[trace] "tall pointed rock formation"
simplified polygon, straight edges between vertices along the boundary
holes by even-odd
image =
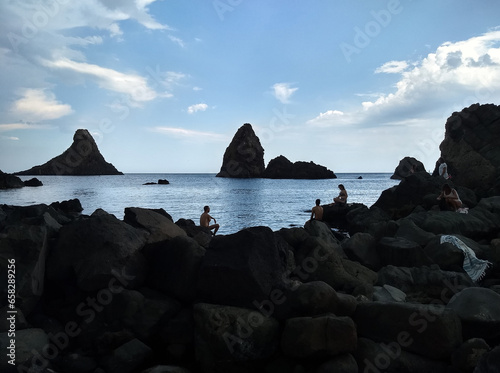
[[[264,150],[250,123],[246,123],[239,128],[225,152],[223,158],[223,163],[217,177],[240,178],[258,178],[262,176],[265,169],[264,160]]]
[[[72,146],[60,155],[50,160],[43,165],[35,166],[28,170],[15,173],[18,175],[122,175],[123,173],[119,171],[110,163],[106,162],[104,158],[99,151],[94,139],[86,129],[78,129],[74,134]]]

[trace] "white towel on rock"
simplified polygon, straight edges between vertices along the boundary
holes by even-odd
[[[463,267],[465,271],[474,282],[480,280],[485,274],[486,270],[492,263],[486,260],[478,259],[475,254],[475,252],[462,241],[458,238],[454,236],[450,235],[442,235],[440,241],[441,244],[447,242],[452,244],[458,248],[461,249],[464,254],[464,260]]]

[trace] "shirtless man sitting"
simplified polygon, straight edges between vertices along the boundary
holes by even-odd
[[[200,217],[200,226],[205,227],[206,227],[211,230],[214,229],[213,235],[215,235],[219,228],[219,224],[216,223],[216,219],[210,216],[209,214],[210,210],[210,206],[204,206],[204,211]],[[215,224],[211,225],[210,226],[210,222],[213,218]]]
[[[316,205],[312,208],[311,219],[311,220],[315,219],[321,221],[323,217],[323,207],[320,206],[320,199],[318,199],[315,201]]]

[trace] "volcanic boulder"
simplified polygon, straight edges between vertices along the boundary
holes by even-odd
[[[453,113],[448,119],[445,126],[445,138],[440,145],[441,155],[446,163],[455,183],[488,195],[493,195],[500,190],[500,146],[500,106],[489,104],[483,105],[475,104],[458,112]]]
[[[246,123],[240,127],[234,136],[229,146],[227,147],[223,157],[223,163],[217,177],[240,178],[256,178],[261,177],[265,169],[264,160],[264,150],[250,123]]]
[[[399,163],[395,170],[393,176],[392,174],[391,179],[401,180],[410,175],[416,172],[421,172],[425,171],[425,167],[421,162],[416,159],[412,157],[404,157]]]
[[[106,162],[104,158],[99,151],[97,145],[88,130],[84,129],[78,129],[74,135],[72,145],[60,155],[39,166],[35,166],[28,170],[17,172],[18,175],[123,175],[110,163]]]

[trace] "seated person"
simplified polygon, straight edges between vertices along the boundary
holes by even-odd
[[[316,205],[312,208],[311,216],[310,220],[315,220],[313,219],[319,220],[321,221],[323,217],[323,207],[320,206],[320,199],[318,199],[315,201]]]
[[[216,219],[210,216],[209,214],[210,210],[210,206],[204,206],[204,211],[200,217],[200,226],[205,227],[206,227],[211,230],[214,229],[213,235],[215,235],[219,228],[219,224],[216,223]],[[213,218],[215,224],[211,225],[210,226],[210,222]]]
[[[443,185],[442,191],[438,197],[437,196],[437,200],[444,200],[445,203],[447,208],[453,211],[457,211],[458,209],[462,207],[462,203],[456,190],[452,188],[447,183]]]
[[[338,196],[333,199],[335,204],[345,205],[347,203],[347,199],[348,195],[343,184],[339,184],[338,187],[340,191]]]

